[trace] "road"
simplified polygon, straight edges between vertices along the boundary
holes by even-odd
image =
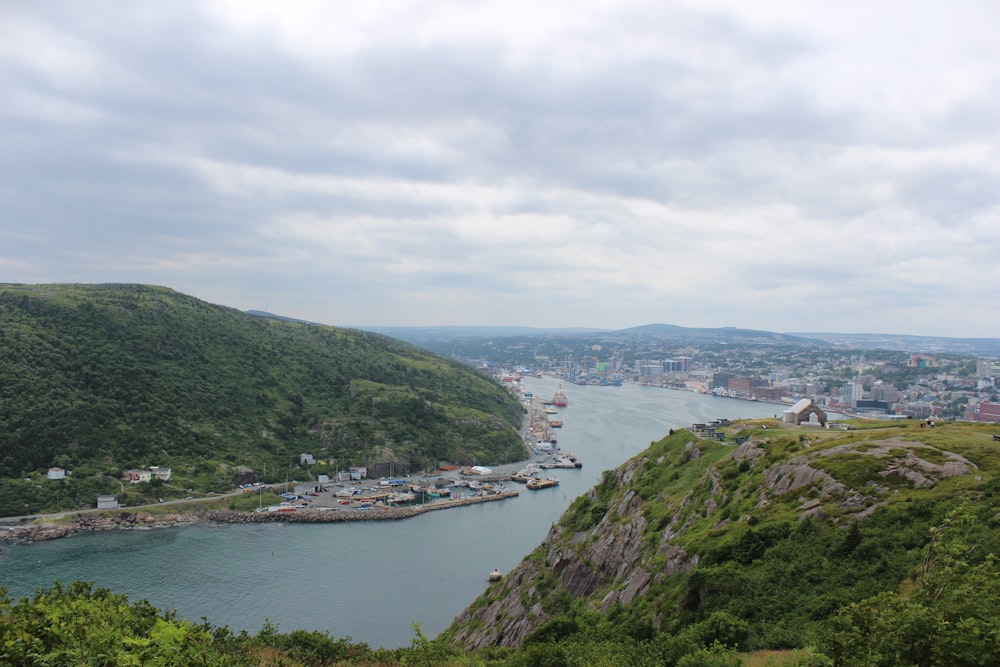
[[[146,508],[158,508],[167,506],[188,505],[232,497],[244,496],[244,490],[240,489],[229,493],[187,498],[119,508],[120,510],[129,511],[140,510]],[[0,517],[0,524],[17,523],[36,521],[56,520],[79,515],[113,511],[115,510],[89,508],[91,509],[72,510],[55,513]],[[286,487],[286,483],[273,483],[264,485],[264,488]]]

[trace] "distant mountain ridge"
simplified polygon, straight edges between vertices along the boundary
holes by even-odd
[[[425,326],[403,327],[357,327],[358,329],[377,332],[420,345],[432,341],[516,337],[564,337],[585,338],[589,337],[656,338],[677,341],[684,340],[723,343],[751,343],[870,349],[883,349],[921,353],[949,353],[996,357],[1000,356],[1000,338],[956,338],[893,334],[788,333],[733,327],[690,327],[661,323],[652,323],[621,329],[587,328],[555,328],[508,326]]]
[[[1000,357],[1000,338],[961,338],[909,335],[901,334],[876,334],[872,333],[854,334],[826,333],[797,333],[790,335],[825,341],[835,346],[862,349],[883,349],[931,353],[948,353],[977,355],[987,357]]]

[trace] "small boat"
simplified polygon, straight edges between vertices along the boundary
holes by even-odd
[[[554,408],[548,407],[543,411],[547,414],[557,414],[558,411]]]
[[[494,568],[488,575],[488,582],[497,582],[502,579],[502,575],[498,569]]]
[[[563,421],[559,420],[556,420],[549,422],[549,426],[553,428],[561,428],[563,425]]]
[[[549,478],[539,479],[537,478],[529,480],[526,484],[526,489],[537,490],[558,486],[559,480],[553,477],[554,478]]]

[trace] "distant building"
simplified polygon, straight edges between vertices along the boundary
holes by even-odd
[[[66,478],[66,472],[63,468],[57,467],[53,467],[48,469],[46,477],[51,480],[58,480]]]
[[[656,377],[663,374],[663,365],[662,364],[645,364],[640,367],[640,377]]]
[[[116,497],[112,495],[99,495],[97,498],[97,509],[119,509],[119,504]]]
[[[315,459],[313,455],[305,453],[300,454],[300,465],[315,465]]]
[[[350,479],[353,481],[357,481],[362,480],[367,478],[367,468],[363,467],[359,467],[351,466],[349,470]]]
[[[899,398],[899,392],[893,385],[884,383],[880,381],[872,385],[872,400],[883,401],[890,403],[896,402]]]
[[[991,423],[1000,423],[1000,403],[981,402],[969,416],[976,421]]]
[[[147,483],[151,481],[152,475],[149,470],[139,469],[131,469],[125,471],[123,474],[124,479],[132,484]]]
[[[172,472],[170,468],[162,468],[158,466],[152,466],[147,469],[134,469],[126,470],[123,474],[123,479],[133,484],[144,483],[149,483],[153,478],[164,482],[169,482],[172,476]]]
[[[938,367],[938,362],[935,358],[919,354],[917,354],[912,356],[907,362],[908,367],[923,368]]]

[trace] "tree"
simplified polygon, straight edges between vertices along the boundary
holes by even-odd
[[[822,650],[839,665],[863,665],[870,667],[906,665],[931,667],[936,665],[973,666],[1000,665],[1000,567],[995,553],[987,548],[994,545],[988,538],[992,517],[978,517],[970,504],[963,504],[948,514],[944,524],[931,529],[931,536],[917,589],[909,597],[893,592],[884,593],[840,609],[822,639]]]

